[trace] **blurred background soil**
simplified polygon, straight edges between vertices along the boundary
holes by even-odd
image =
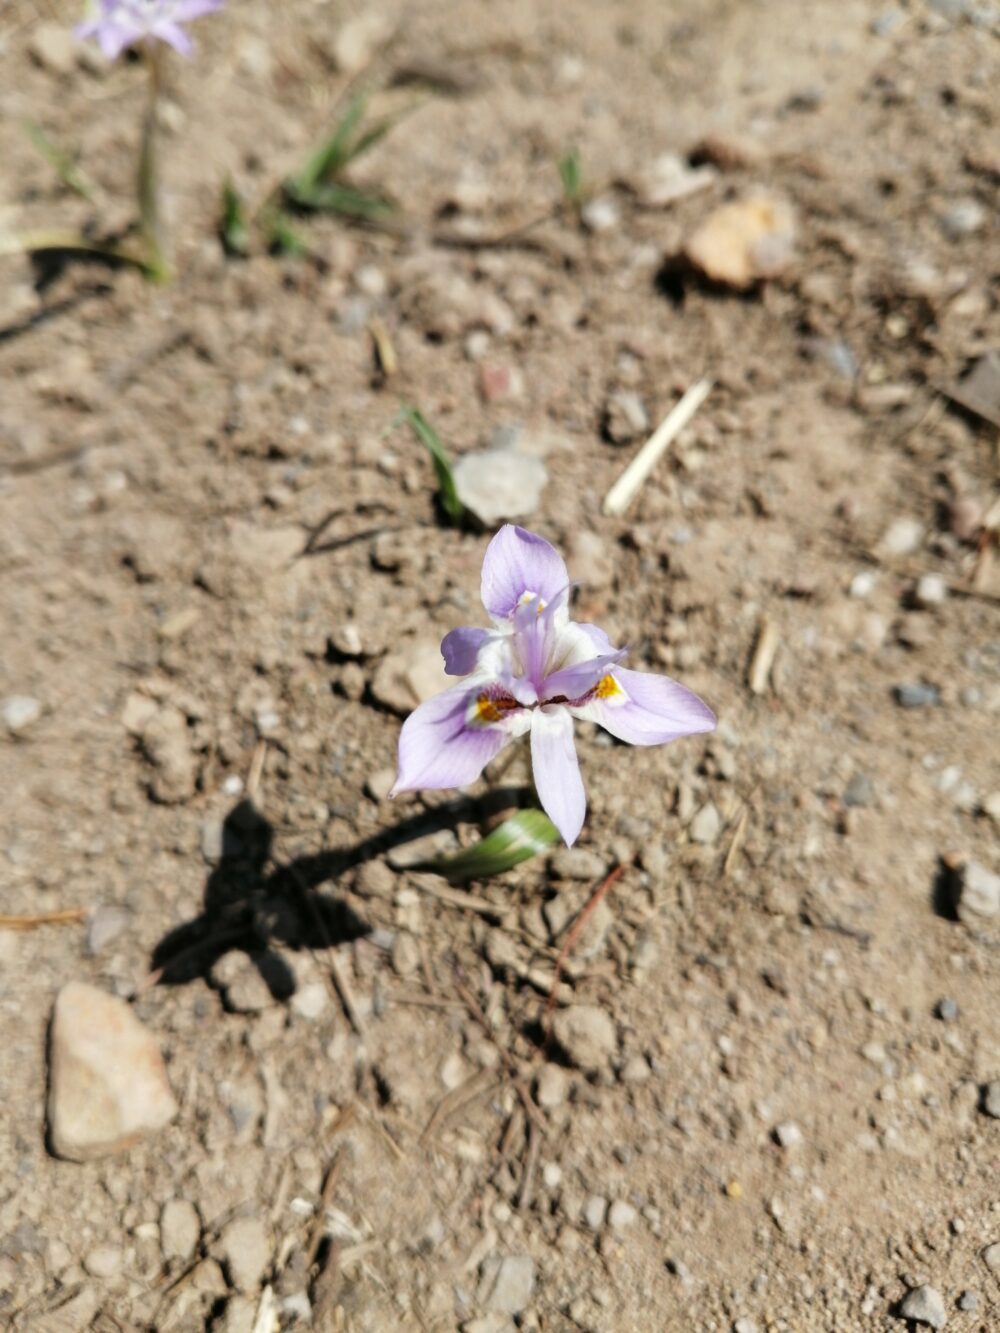
[[[760,0],[362,4],[238,0],[196,26],[197,59],[170,61],[161,160],[178,277],[162,289],[95,263],[0,261],[0,909],[11,915],[79,908],[82,920],[0,935],[0,1324],[16,1330],[539,1330],[813,1331],[1000,1328],[1000,1030],[996,1011],[1000,933],[1000,578],[995,561],[1000,325],[1000,8],[973,0]],[[668,671],[701,694],[720,716],[718,733],[643,752],[579,728],[590,812],[582,841],[466,891],[414,871],[413,836],[435,850],[472,840],[527,779],[523,761],[468,791],[387,801],[401,716],[437,682],[441,634],[479,619],[478,574],[487,535],[442,523],[429,459],[396,416],[402,401],[420,406],[456,457],[491,445],[504,471],[540,459],[547,481],[523,522],[561,547],[578,586],[576,612],[631,646],[630,665]],[[64,38],[75,10],[0,6],[0,231],[58,225],[113,229],[128,223],[143,79],[134,60],[109,66]],[[169,1126],[125,1153],[79,1164],[46,1150],[47,1026],[57,990],[74,979],[123,997],[162,1048],[180,1111]],[[386,104],[420,101],[349,174],[398,205],[387,225],[355,228],[329,216],[296,220],[307,254],[227,258],[215,236],[223,178],[256,202],[302,160],[361,86]],[[716,386],[623,518],[604,517],[602,496],[678,395],[705,375]],[[615,863],[627,867],[581,938],[557,994],[561,1042],[543,1043],[541,1017],[567,925]],[[76,156],[99,192],[96,206],[68,192],[22,132],[28,118]],[[589,196],[581,218],[563,203],[556,162],[575,146]],[[395,349],[395,374],[378,363],[372,328]],[[762,633],[774,659],[748,686]]]

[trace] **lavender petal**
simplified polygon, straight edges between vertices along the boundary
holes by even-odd
[[[470,725],[469,719],[477,698],[484,688],[483,683],[470,686],[467,682],[443,692],[422,704],[406,719],[399,738],[397,779],[390,795],[404,791],[462,787],[474,781],[485,766],[503,747],[513,734],[515,717],[507,717],[502,723]]]
[[[575,749],[572,717],[565,708],[549,706],[533,711],[531,723],[531,746],[533,779],[543,808],[568,845],[572,845],[580,833],[586,813],[586,798]]]
[[[609,674],[620,688],[619,692],[595,699],[573,710],[576,716],[594,721],[619,739],[632,744],[646,746],[662,744],[683,736],[715,730],[716,716],[697,695],[671,678],[653,673],[639,672],[615,666]]]
[[[480,649],[494,636],[485,629],[467,627],[456,629],[446,634],[441,644],[441,649],[447,674],[461,676],[470,674],[476,667]]]
[[[533,593],[548,604],[568,587],[568,576],[565,564],[555,548],[543,538],[519,527],[509,524],[502,527],[490,542],[484,557],[481,589],[482,601],[488,613],[497,620],[504,620],[511,616],[525,592]]]

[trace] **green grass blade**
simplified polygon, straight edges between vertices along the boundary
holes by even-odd
[[[579,210],[583,202],[583,185],[580,159],[578,150],[574,148],[567,153],[557,164],[565,201],[575,210]]]
[[[22,123],[26,134],[34,146],[52,167],[64,185],[91,203],[96,203],[96,191],[86,174],[77,166],[70,155],[51,140],[38,123],[27,119]]]
[[[463,883],[500,874],[543,851],[559,840],[559,832],[540,809],[526,809],[520,811],[472,846],[450,856],[438,858],[427,864],[426,869],[440,874],[453,883]]]
[[[295,230],[286,216],[278,211],[268,215],[266,222],[269,248],[272,253],[292,257],[299,257],[308,253],[308,246]]]
[[[231,256],[244,257],[248,254],[250,246],[250,235],[243,201],[231,179],[227,177],[223,187],[221,217],[219,227],[219,233],[225,252]]]
[[[328,138],[316,149],[293,179],[292,184],[296,192],[308,195],[322,182],[332,178],[351,158],[351,141],[363,117],[367,99],[358,95],[350,102],[345,113]]]
[[[437,477],[441,507],[448,518],[457,524],[463,520],[465,511],[458,494],[449,457],[440,438],[420,410],[411,406],[403,406],[395,422],[406,422],[429,452]]]
[[[297,182],[291,181],[288,186],[286,192],[291,203],[304,210],[330,213],[357,219],[377,220],[394,212],[393,204],[382,197],[340,183],[320,184],[305,192],[299,188]]]

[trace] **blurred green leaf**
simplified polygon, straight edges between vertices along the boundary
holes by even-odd
[[[579,210],[583,203],[583,185],[580,158],[578,150],[573,147],[558,163],[558,169],[565,200],[574,210]]]
[[[350,102],[344,115],[331,134],[312,154],[290,183],[296,195],[310,195],[320,183],[332,179],[357,153],[351,149],[351,140],[364,115],[366,100],[363,96],[357,96]]]
[[[266,222],[269,249],[276,254],[292,257],[298,257],[308,253],[308,247],[292,226],[285,214],[276,211],[268,215]]]
[[[472,846],[450,856],[438,858],[428,863],[426,869],[440,874],[453,883],[463,883],[476,879],[487,878],[504,872],[545,850],[559,840],[558,830],[540,809],[521,810]]]
[[[78,167],[69,154],[49,138],[39,124],[31,120],[24,120],[23,125],[26,134],[34,146],[52,167],[64,185],[91,203],[96,202],[96,191],[86,174]]]
[[[250,246],[250,234],[243,200],[228,176],[223,187],[220,235],[225,252],[231,256],[244,257],[248,254]]]
[[[395,423],[406,422],[427,449],[431,457],[438,482],[441,507],[449,519],[459,524],[465,516],[465,510],[457,492],[451,463],[442,441],[420,410],[411,406],[403,406],[395,419]]]
[[[303,192],[295,181],[289,183],[287,190],[288,201],[300,208],[312,211],[331,213],[354,218],[374,220],[394,212],[392,203],[381,197],[341,183],[319,184]]]

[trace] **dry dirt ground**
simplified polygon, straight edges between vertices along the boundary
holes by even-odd
[[[222,178],[265,193],[328,125],[349,78],[337,65],[338,36],[361,4],[232,2],[198,27],[198,60],[172,62],[162,151],[179,277],[160,289],[129,272],[70,264],[43,276],[15,257],[0,267],[0,700],[35,698],[41,716],[0,733],[0,873],[5,914],[82,908],[85,920],[0,935],[0,1324],[18,1330],[375,1330],[812,1331],[905,1329],[901,1303],[917,1287],[934,1327],[1000,1329],[1000,1123],[987,1086],[1000,1076],[997,917],[958,919],[946,856],[1000,872],[1000,622],[985,519],[997,493],[997,428],[941,394],[1000,341],[1000,50],[996,4],[848,0],[381,3],[387,33],[361,76],[380,89],[417,75],[438,87],[356,170],[400,204],[393,230],[304,221],[309,257],[226,259],[213,233]],[[543,458],[550,480],[528,523],[567,552],[579,611],[631,645],[631,663],[677,674],[718,711],[718,733],[640,753],[579,729],[591,810],[578,853],[540,858],[467,892],[403,868],[406,838],[468,842],[526,776],[522,763],[466,792],[386,802],[409,669],[449,627],[478,620],[478,571],[487,536],[441,523],[427,456],[394,418],[401,401],[419,404],[456,454],[502,438]],[[2,228],[126,221],[142,78],[38,43],[38,24],[72,14],[0,8]],[[47,1024],[58,987],[75,978],[124,997],[162,1047],[180,1108],[173,1124],[127,1153],[83,1165],[46,1151]],[[734,293],[669,260],[714,207],[764,187],[796,210],[796,252],[771,281]],[[600,501],[637,445],[606,438],[608,396],[637,394],[652,425],[704,374],[717,386],[623,519],[604,518]],[[565,928],[614,863],[626,869],[574,953],[557,1007],[595,1006],[614,1026],[609,1050],[545,1048],[539,1023]],[[589,230],[564,211],[502,245],[445,243],[454,230],[488,243],[559,205],[556,160],[574,143],[601,204]],[[689,154],[708,135],[717,178],[669,207],[651,203],[645,177],[661,153]],[[64,189],[21,132],[27,116],[77,153],[106,199],[102,214]],[[749,691],[747,669],[764,621],[779,648],[762,694]],[[388,382],[375,373],[369,322],[376,314],[394,342],[400,369]]]

